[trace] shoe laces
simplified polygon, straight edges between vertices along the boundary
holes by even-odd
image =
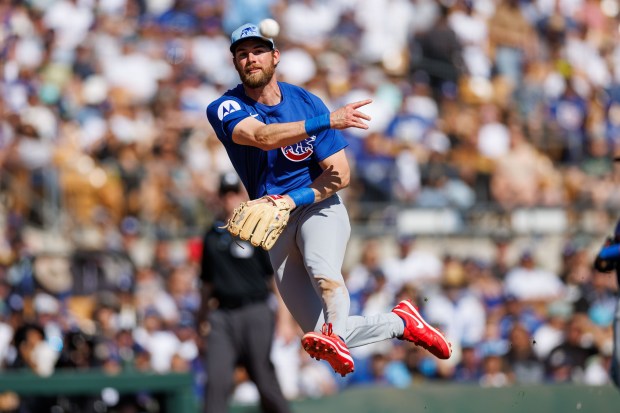
[[[334,333],[333,332],[332,323],[324,323],[322,327],[322,334],[330,336]]]

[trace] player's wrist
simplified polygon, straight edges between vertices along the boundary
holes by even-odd
[[[297,206],[294,200],[287,194],[288,195],[283,195],[283,198],[287,201],[291,208],[291,209],[295,209]]]
[[[305,129],[307,136],[313,136],[323,131],[330,129],[331,126],[330,113],[326,113],[306,120],[304,124]]]
[[[315,202],[315,194],[313,189],[308,187],[299,188],[291,191],[287,195],[294,203],[296,207],[307,205],[309,205]]]

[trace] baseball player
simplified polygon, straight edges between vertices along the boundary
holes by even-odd
[[[278,81],[275,71],[280,59],[280,52],[275,46],[273,39],[262,36],[256,24],[244,24],[232,33],[230,49],[241,83],[210,104],[207,109],[208,118],[246,189],[251,199],[266,202],[265,195],[282,195],[292,209],[288,224],[269,253],[279,291],[289,311],[305,333],[301,344],[313,358],[327,361],[336,372],[344,376],[354,370],[354,361],[348,349],[391,338],[407,340],[423,347],[439,358],[446,359],[451,356],[451,346],[441,333],[426,323],[414,306],[408,301],[402,301],[390,312],[369,317],[349,316],[350,299],[341,272],[346,247],[350,234],[348,214],[337,192],[349,184],[350,171],[344,149],[348,145],[339,130],[350,128],[367,129],[370,117],[359,110],[372,102],[367,100],[350,103],[331,112],[318,97],[300,87]]]
[[[597,255],[594,264],[595,269],[602,272],[610,272],[615,270],[618,283],[620,287],[620,218],[616,225],[613,235],[607,238]],[[617,387],[620,388],[620,291],[615,309],[613,326],[614,342],[610,373],[612,380]]]

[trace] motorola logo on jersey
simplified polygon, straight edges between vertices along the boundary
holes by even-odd
[[[314,151],[313,143],[316,139],[315,135],[308,138],[298,143],[281,148],[282,152],[286,158],[292,161],[297,162],[302,161],[306,159],[311,156]]]
[[[221,120],[227,115],[233,112],[237,111],[241,109],[241,107],[238,102],[237,102],[233,100],[227,100],[220,104],[218,108],[218,116],[219,120]]]

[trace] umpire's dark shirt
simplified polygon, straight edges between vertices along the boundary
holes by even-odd
[[[216,221],[211,229],[205,234],[201,266],[201,280],[212,285],[212,296],[218,300],[220,308],[238,308],[250,303],[267,299],[270,291],[269,284],[273,271],[267,253],[260,248],[253,247],[250,243],[233,238],[226,229],[217,228],[225,224],[220,221]]]

